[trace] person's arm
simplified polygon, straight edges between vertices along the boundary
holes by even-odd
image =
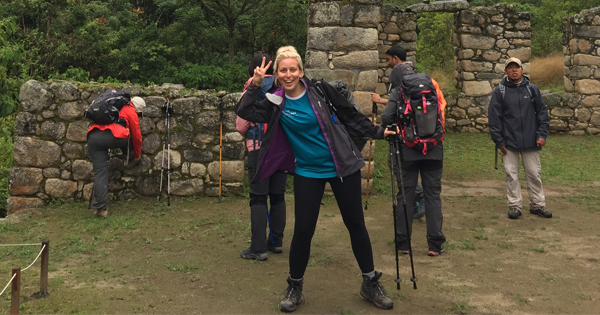
[[[371,101],[378,104],[383,104],[383,105],[387,104],[388,100],[389,99],[382,98],[379,94],[375,93],[371,93]]]
[[[266,98],[260,102],[258,102],[258,98],[262,83],[266,75],[266,71],[271,66],[271,61],[265,66],[265,58],[263,57],[262,64],[254,70],[254,75],[251,82],[242,96],[237,105],[237,109],[236,111],[238,116],[248,121],[255,123],[269,123],[273,113],[274,105]],[[274,98],[282,98],[278,96],[270,95]]]
[[[547,108],[539,89],[539,88],[531,83],[532,89],[534,92],[535,101],[537,116],[536,118],[537,122],[536,137],[536,141],[538,146],[544,146],[547,137],[549,133],[549,123],[550,121]]]
[[[121,114],[125,117],[127,126],[129,130],[130,136],[134,151],[134,158],[138,160],[141,156],[142,138],[139,122],[139,119],[136,112],[134,107],[130,104],[125,105],[121,111]]]
[[[502,98],[499,87],[493,90],[492,96],[488,110],[488,121],[491,138],[495,143],[497,147],[501,150],[503,154],[506,154],[506,145],[504,137],[503,128],[502,105]]]
[[[359,111],[340,93],[332,86],[326,82],[322,82],[321,87],[326,90],[324,92],[332,103],[336,110],[335,114],[342,122],[351,136],[362,137],[367,137],[377,139],[384,139],[384,128],[373,125],[369,118]]]

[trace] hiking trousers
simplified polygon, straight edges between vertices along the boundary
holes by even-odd
[[[509,208],[515,207],[522,210],[523,204],[522,200],[521,187],[518,176],[519,168],[519,159],[521,155],[527,185],[527,189],[530,200],[530,209],[546,208],[545,199],[541,178],[541,165],[539,151],[512,151],[507,149],[507,154],[502,156],[502,161],[506,176],[507,203]]]
[[[251,230],[252,233],[250,249],[255,252],[267,252],[269,242],[275,247],[281,247],[286,223],[286,208],[284,195],[286,187],[287,178],[287,174],[280,172],[276,172],[268,178],[257,183],[249,183],[250,190]],[[255,177],[259,151],[255,150],[248,153],[248,177],[250,181]],[[268,197],[270,197],[270,209],[268,209],[267,202]],[[269,224],[269,236],[266,232],[268,222]]]
[[[109,193],[108,191],[109,155],[109,149],[127,148],[128,144],[131,141],[127,138],[115,138],[110,130],[104,130],[94,129],[88,133],[87,149],[93,165],[94,179],[92,193],[92,202],[90,208],[93,209],[102,209],[107,205]]]
[[[370,239],[366,228],[362,206],[361,181],[360,171],[343,178],[343,182],[338,178],[309,178],[294,174],[295,216],[294,234],[292,240],[289,259],[290,275],[291,279],[302,279],[304,275],[310,256],[311,241],[315,231],[321,203],[326,183],[329,182],[341,213],[342,219],[350,235],[351,244],[354,255],[363,274],[374,271],[373,257]]]
[[[446,239],[442,231],[443,215],[442,216],[441,187],[441,181],[443,170],[443,160],[419,160],[417,161],[402,161],[402,175],[404,182],[404,188],[406,197],[408,224],[408,232],[405,218],[403,205],[402,192],[400,188],[397,195],[398,203],[396,222],[399,250],[408,250],[408,238],[412,234],[413,212],[413,206],[415,202],[416,190],[419,174],[421,175],[421,181],[425,203],[425,214],[427,229],[427,239],[429,250],[440,251],[442,246]]]

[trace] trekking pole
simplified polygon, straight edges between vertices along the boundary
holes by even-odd
[[[222,151],[223,121],[224,111],[223,107],[223,103],[221,103],[220,106],[220,129],[219,150],[219,195],[218,199],[220,204],[222,197],[222,191],[221,187],[222,179]]]
[[[365,208],[363,209],[367,210],[368,208],[369,187],[370,172],[371,164],[372,152],[373,138],[370,138],[369,147],[369,158],[368,163],[367,182],[366,195]],[[377,105],[374,101],[373,103],[372,112],[372,117],[371,121],[374,126],[375,123],[375,117],[377,113]]]
[[[167,110],[166,108],[167,116],[167,169],[167,205],[170,206],[170,176],[171,172],[170,163],[170,144],[171,140],[170,133],[170,119],[172,112],[173,114],[173,109],[168,99],[167,100]]]
[[[498,148],[496,145],[495,150],[495,169],[498,170]]]
[[[400,290],[400,283],[402,280],[399,276],[399,262],[397,226],[396,220],[397,216],[397,199],[395,190],[394,177],[394,168],[396,167],[394,164],[394,156],[393,158],[394,151],[393,140],[390,138],[388,138],[389,144],[389,154],[391,163],[391,175],[392,201],[393,210],[394,234],[395,253],[396,271],[396,279],[393,280],[397,283],[397,290]]]
[[[396,280],[397,284],[397,288],[399,291],[401,279],[399,278],[398,263],[398,237],[396,221],[397,215],[397,199],[394,192],[395,192],[394,187],[395,184],[393,179],[394,175],[399,183],[399,187],[402,197],[404,215],[408,240],[409,253],[412,275],[411,281],[415,290],[417,289],[417,279],[415,275],[411,237],[409,229],[406,200],[402,172],[402,168],[400,152],[400,143],[398,135],[393,135],[390,141],[390,150],[392,170],[392,190],[393,196],[394,222],[394,226],[396,249],[397,271],[398,276]],[[397,126],[396,124],[392,124],[388,129],[396,130]]]
[[[168,164],[167,177],[168,179],[167,192],[168,205],[170,206],[170,161],[170,116],[172,113],[172,105],[171,107],[168,97],[165,103],[162,107],[162,111],[165,112],[165,125],[166,131],[163,137],[163,146],[161,164],[161,172],[159,188],[159,201],[163,200],[162,199],[162,188],[164,168],[165,153],[165,149],[169,150],[168,151],[168,158],[167,156]]]

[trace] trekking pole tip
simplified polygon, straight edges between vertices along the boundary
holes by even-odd
[[[418,279],[415,277],[413,277],[409,280],[411,280],[412,283],[413,281],[413,289],[416,290],[417,290],[417,283]]]
[[[368,210],[368,202],[365,202],[364,210]]]

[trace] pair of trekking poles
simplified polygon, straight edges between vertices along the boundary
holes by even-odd
[[[399,258],[398,237],[396,219],[398,216],[398,205],[395,188],[397,183],[400,182],[399,190],[401,191],[403,204],[402,203],[407,233],[409,229],[407,209],[402,173],[400,143],[401,141],[398,135],[388,136],[388,140],[390,144],[389,152],[391,164],[392,198],[393,200],[394,234],[396,268],[396,279],[394,279],[397,285],[397,290],[400,290],[400,283],[402,280],[399,276]],[[365,206],[364,209],[368,210],[369,185],[373,140],[371,137],[369,145],[369,156],[367,174],[367,185]],[[417,279],[415,275],[411,238],[409,233],[408,238],[409,253],[412,274],[411,281],[415,290],[417,289]],[[375,123],[375,117],[377,114],[377,104],[373,102],[371,122],[374,126]],[[386,127],[386,129],[396,130],[398,125],[394,124]]]
[[[170,126],[170,119],[173,112],[173,108],[168,98],[164,104],[161,109],[165,114],[165,132],[163,138],[163,145],[161,167],[161,171],[159,189],[159,201],[163,200],[162,199],[162,195],[163,175],[165,168],[165,149],[166,147],[167,159],[167,205],[170,206],[170,188],[171,160],[170,147],[171,143]]]

